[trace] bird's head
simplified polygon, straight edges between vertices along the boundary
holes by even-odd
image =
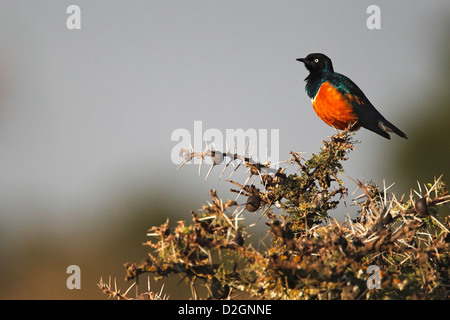
[[[306,68],[310,71],[311,74],[318,74],[330,72],[333,72],[333,68],[332,64],[331,59],[326,56],[326,55],[319,53],[311,53],[305,58],[300,58],[296,59],[296,60],[304,63]]]

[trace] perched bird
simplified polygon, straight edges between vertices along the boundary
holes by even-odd
[[[303,62],[310,73],[305,79],[306,83],[305,91],[312,100],[312,104],[315,111],[320,118],[329,125],[341,130],[348,128],[352,131],[355,131],[362,127],[372,131],[390,140],[389,132],[393,132],[406,139],[407,135],[387,120],[378,112],[358,86],[354,82],[344,75],[334,72],[331,60],[326,55],[319,53],[313,53],[304,58],[299,58],[297,61]]]

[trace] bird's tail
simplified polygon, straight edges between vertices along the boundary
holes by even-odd
[[[387,132],[393,132],[402,137],[406,139],[408,139],[407,138],[406,134],[399,129],[394,125],[387,120],[385,119],[379,121],[378,126],[385,134],[381,134],[389,139],[391,138]]]

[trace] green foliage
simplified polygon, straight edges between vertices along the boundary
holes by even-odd
[[[347,152],[353,148],[349,135],[336,135],[331,137],[331,141],[324,141],[324,146],[317,155],[313,154],[310,158],[303,163],[300,155],[295,153],[291,152],[292,160],[299,168],[300,173],[287,176],[274,193],[281,199],[285,199],[282,206],[289,215],[291,220],[298,220],[304,218],[307,226],[318,223],[328,216],[328,212],[339,204],[339,201],[335,200],[336,196],[344,197],[347,193],[347,190],[339,177],[343,171],[341,161],[346,160]],[[338,186],[331,186],[334,181]]]
[[[259,178],[260,187],[229,181],[240,188],[232,191],[247,197],[245,208],[234,200],[222,201],[214,190],[210,191],[211,200],[198,213],[190,212],[190,222],[180,221],[171,228],[168,223],[149,229],[150,240],[143,244],[149,248],[148,258],[141,262],[125,264],[128,280],[137,280],[140,275],[148,273],[158,279],[179,275],[191,288],[192,298],[210,298],[315,299],[448,299],[450,284],[448,271],[450,264],[450,217],[443,217],[440,222],[436,217],[439,207],[450,200],[443,182],[440,178],[405,197],[399,198],[374,184],[355,181],[362,193],[353,200],[358,209],[356,218],[340,222],[330,218],[329,214],[347,194],[347,189],[340,178],[343,172],[342,162],[346,160],[355,143],[347,131],[332,136],[317,153],[305,160],[300,154],[292,152],[286,166],[274,171],[268,163],[257,163],[246,157],[227,153],[221,154],[232,161],[241,160],[249,169],[250,176]],[[262,214],[268,236],[259,240],[258,250],[254,247],[249,229],[242,217],[243,210]],[[381,284],[379,289],[368,289],[366,268],[372,264],[381,269]],[[186,159],[216,157],[218,152],[197,153],[184,150]],[[207,287],[207,295],[201,296],[198,292],[199,285]],[[286,171],[293,168],[298,169],[290,175]],[[212,168],[220,164],[213,161]]]

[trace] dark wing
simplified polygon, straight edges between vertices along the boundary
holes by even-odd
[[[349,102],[353,106],[354,110],[358,117],[358,122],[361,126],[374,132],[388,139],[390,139],[388,132],[394,132],[404,138],[408,137],[399,129],[383,117],[375,108],[362,91],[350,78],[338,73],[333,73],[327,80],[340,91],[340,92]]]

